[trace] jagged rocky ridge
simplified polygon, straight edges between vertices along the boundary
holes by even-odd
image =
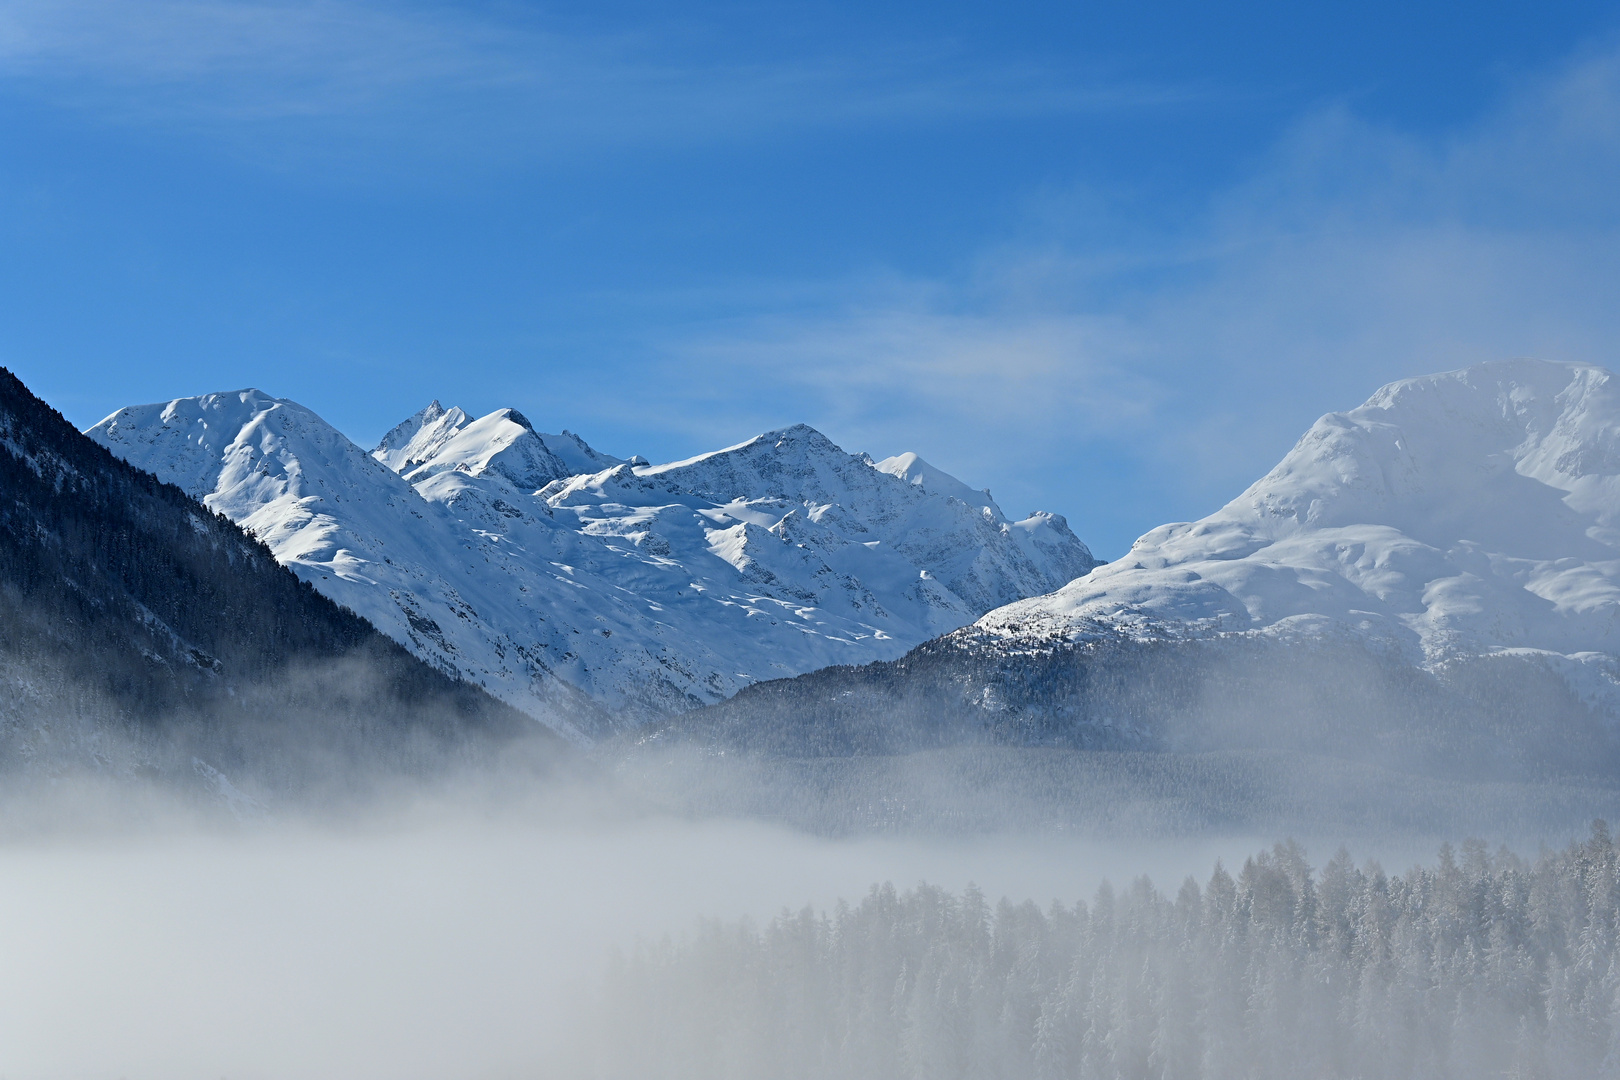
[[[1620,736],[1620,389],[1611,373],[1591,366],[1515,360],[1391,384],[1355,411],[1323,417],[1275,469],[1222,510],[1199,522],[1161,526],[1137,541],[1127,556],[1044,596],[1007,605],[893,663],[834,669],[760,686],[649,734],[790,756],[896,752],[975,741],[1096,748],[1199,750],[1239,747],[1288,747],[1473,775],[1520,775],[1540,768],[1613,773]]]
[[[116,454],[175,483],[261,538],[299,576],[447,673],[466,678],[568,734],[588,739],[606,728],[591,702],[601,702],[627,724],[717,701],[756,681],[837,664],[890,658],[1012,600],[1048,591],[1096,565],[1087,549],[1055,514],[1010,521],[993,501],[909,454],[879,462],[846,452],[802,424],[664,466],[601,455],[576,436],[544,434],[510,408],[475,419],[436,403],[394,428],[369,455],[306,408],[252,390],[122,409],[87,433]]]
[[[481,691],[428,667],[280,566],[266,546],[176,488],[110,455],[0,368],[0,703],[0,761],[8,770],[52,770],[80,764],[117,772],[178,770],[208,786],[250,777],[272,787],[303,784],[348,767],[388,770],[433,768],[539,727]]]

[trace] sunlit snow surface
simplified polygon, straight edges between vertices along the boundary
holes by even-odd
[[[661,466],[598,454],[576,436],[537,433],[519,413],[503,409],[477,420],[437,403],[396,427],[370,455],[303,406],[249,390],[125,408],[89,430],[90,437],[250,529],[305,580],[445,670],[482,684],[512,704],[567,731],[572,688],[629,713],[685,708],[721,699],[751,682],[833,665],[891,658],[1000,604],[1049,591],[1094,565],[1089,552],[1056,515],[1009,521],[991,499],[910,455],[880,463],[846,452],[801,424],[717,452]]]
[[[1018,638],[1062,637],[1110,626],[1146,634],[1211,630],[1281,633],[1350,633],[1384,640],[1414,661],[1433,664],[1455,654],[1542,649],[1586,691],[1615,700],[1615,654],[1620,654],[1620,383],[1599,367],[1517,359],[1389,384],[1356,409],[1322,417],[1275,468],[1221,510],[1197,522],[1162,525],[1138,539],[1126,556],[1053,593],[995,610],[978,621],[981,629]]]

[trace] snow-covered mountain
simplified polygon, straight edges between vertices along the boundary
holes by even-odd
[[[908,454],[880,463],[844,452],[811,427],[795,426],[687,460],[658,466],[601,455],[576,436],[541,434],[518,412],[506,408],[477,419],[435,403],[393,429],[370,455],[303,406],[250,390],[122,409],[87,432],[122,458],[179,486],[258,535],[284,564],[421,656],[563,730],[589,735],[591,710],[579,706],[577,690],[630,717],[681,710],[724,698],[751,681],[892,657],[1012,600],[1049,591],[1096,564],[1062,518],[1045,513],[1010,522],[991,499]]]
[[[1163,525],[1137,540],[1127,555],[1048,595],[1014,603],[979,619],[977,630],[1011,638],[1075,637],[1110,627],[1143,634],[1220,631],[1363,635],[1391,644],[1413,662],[1430,665],[1455,656],[1530,649],[1573,659],[1591,675],[1612,671],[1620,648],[1620,382],[1608,370],[1586,365],[1515,359],[1391,383],[1355,410],[1323,416],[1274,469],[1219,511],[1197,522]]]

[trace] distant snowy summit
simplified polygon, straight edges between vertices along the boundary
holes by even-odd
[[[596,451],[566,429],[560,436],[535,432],[528,419],[514,409],[501,409],[475,420],[458,408],[444,409],[436,399],[425,409],[400,424],[387,433],[371,455],[413,483],[450,469],[480,476],[489,472],[503,477],[519,488],[538,489],[554,480],[609,469],[625,461]]]
[[[580,692],[628,718],[678,711],[723,699],[748,683],[824,667],[893,658],[1002,604],[1050,591],[1097,564],[1061,516],[1041,513],[1012,522],[990,498],[909,454],[881,461],[844,452],[816,430],[799,424],[725,449],[663,466],[600,454],[576,435],[538,433],[521,413],[505,408],[478,419],[436,402],[396,427],[368,454],[303,406],[248,389],[119,410],[87,432],[115,454],[170,481],[259,536],[283,564],[438,667],[480,685],[539,719],[581,738],[595,733]]]
[[[1620,383],[1610,371],[1586,365],[1516,359],[1391,383],[1355,410],[1323,416],[1276,467],[1221,510],[1197,522],[1162,525],[1138,539],[1127,555],[1048,595],[1001,607],[978,620],[976,632],[1016,639],[1072,638],[1110,629],[1145,635],[1226,632],[1359,635],[1381,640],[1420,664],[1504,650],[1538,650],[1575,660],[1610,684],[1620,645]]]

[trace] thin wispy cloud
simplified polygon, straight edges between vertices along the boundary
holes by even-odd
[[[1104,77],[1087,79],[1030,65],[996,66],[978,60],[956,43],[937,41],[765,53],[724,37],[646,24],[615,33],[550,29],[539,16],[519,22],[464,8],[341,0],[163,0],[136,5],[106,0],[0,0],[0,85],[126,122],[214,127],[318,120],[328,125],[357,121],[369,146],[387,140],[420,151],[474,146],[494,155],[545,156],[585,146],[678,142],[761,133],[810,125],[842,125],[982,116],[1125,112],[1187,105],[1206,96],[1201,90]]]
[[[1202,227],[1169,244],[1146,238],[1138,250],[1101,251],[1040,245],[995,251],[955,281],[884,282],[863,292],[855,285],[843,305],[711,325],[666,346],[684,364],[709,363],[763,399],[799,406],[829,425],[870,441],[885,433],[937,448],[967,478],[1005,488],[1015,505],[1054,489],[1095,508],[1083,531],[1114,553],[1151,522],[1135,518],[1145,502],[1211,511],[1268,468],[1318,414],[1353,406],[1384,381],[1506,356],[1531,355],[1620,366],[1620,134],[1620,51],[1590,57],[1519,91],[1476,123],[1438,139],[1413,137],[1333,108],[1304,119],[1249,178],[1212,201]],[[1098,460],[1131,460],[1128,473],[1163,485],[1153,492],[1117,490],[1085,472]]]
[[[776,387],[762,396],[783,420],[795,409],[857,448],[884,454],[925,447],[943,468],[961,468],[970,480],[1006,473],[1015,458],[1052,449],[1054,435],[1064,440],[1077,431],[1093,437],[1125,436],[1152,419],[1164,391],[1129,368],[1136,328],[1103,316],[1074,313],[1018,314],[961,310],[960,298],[932,291],[879,305],[864,297],[859,307],[804,320],[784,315],[744,319],[705,328],[701,335],[675,345],[665,360],[667,371],[705,370],[709,377],[683,386],[677,375],[665,389],[693,407],[683,413],[710,425],[725,412],[729,386]],[[777,422],[756,406],[753,415],[733,419],[738,426]],[[1000,448],[985,439],[1002,439]]]

